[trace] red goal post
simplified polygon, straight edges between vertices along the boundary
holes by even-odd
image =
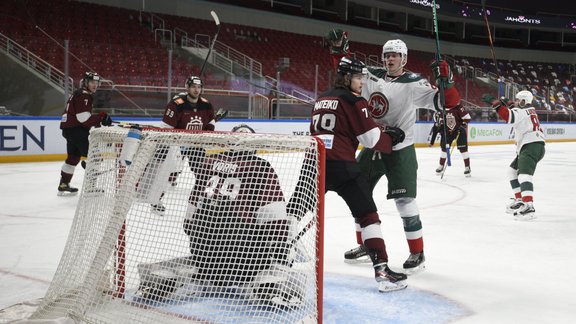
[[[84,183],[66,246],[52,282],[42,303],[31,318],[40,319],[67,317],[77,321],[108,323],[204,322],[322,323],[324,160],[323,142],[313,137],[292,135],[173,131],[151,129],[142,131],[138,140],[129,135],[130,129],[121,127],[103,127],[92,131]]]

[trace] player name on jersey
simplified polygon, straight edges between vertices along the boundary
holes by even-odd
[[[315,103],[314,110],[325,109],[327,109],[336,110],[338,106],[338,100],[322,100]]]

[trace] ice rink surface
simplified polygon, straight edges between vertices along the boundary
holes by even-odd
[[[352,218],[345,204],[336,194],[330,193],[326,195],[324,322],[330,323],[570,323],[576,320],[576,278],[573,274],[576,263],[572,254],[576,243],[576,216],[571,205],[576,177],[576,142],[546,144],[546,156],[538,166],[534,179],[536,221],[518,222],[505,213],[505,206],[512,195],[506,175],[508,166],[515,156],[515,146],[507,145],[470,147],[472,178],[464,178],[463,163],[459,153],[454,151],[453,162],[442,180],[434,173],[440,152],[439,148],[417,148],[419,167],[419,190],[417,199],[423,223],[427,268],[425,272],[409,277],[407,290],[383,294],[378,292],[371,265],[348,265],[343,262],[343,253],[356,245]],[[0,247],[0,310],[16,303],[42,297],[57,267],[75,211],[78,197],[57,197],[56,192],[61,162],[0,164]],[[392,268],[398,270],[409,254],[401,223],[393,202],[386,200],[386,179],[376,187],[375,194]],[[83,170],[78,166],[72,185],[81,187]]]

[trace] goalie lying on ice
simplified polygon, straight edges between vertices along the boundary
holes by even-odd
[[[287,306],[294,306],[302,302],[304,292],[301,287],[306,287],[307,276],[303,271],[294,269],[293,265],[297,242],[292,242],[295,236],[292,216],[287,216],[285,199],[276,173],[268,161],[255,155],[255,151],[232,150],[206,157],[195,172],[196,183],[192,191],[183,229],[190,239],[190,256],[158,263],[139,265],[141,283],[140,296],[157,300],[178,298],[207,291],[224,290],[229,294],[231,289],[236,293],[254,300],[274,303]]]

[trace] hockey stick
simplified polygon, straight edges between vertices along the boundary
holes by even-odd
[[[454,149],[457,145],[457,142],[460,135],[460,132],[459,132],[456,137],[451,143],[449,146],[450,147],[451,147],[449,154],[452,155]],[[441,173],[441,177],[439,178],[443,179],[444,174],[447,168],[445,164]],[[456,145],[451,145],[454,143],[456,143]]]
[[[112,123],[117,125],[121,127],[128,127],[147,128],[160,128],[162,127],[151,125],[139,124],[135,123],[125,122],[112,121]]]
[[[217,15],[214,11],[210,11],[216,25],[216,31],[214,35],[207,54],[200,71],[200,77],[201,79],[203,75],[205,70],[206,64],[209,58],[217,39],[220,29],[220,23],[219,19]]]
[[[435,56],[437,64],[439,64],[441,59],[440,50],[439,35],[438,22],[436,8],[436,2],[437,1],[433,0],[432,6],[433,14],[433,20],[435,36],[436,50]],[[445,138],[447,138],[446,119],[445,99],[444,94],[445,85],[443,80],[438,81],[440,103],[442,107],[442,111],[444,119],[443,128],[443,133]],[[447,158],[446,162],[447,166],[451,166],[450,147],[449,143],[445,143],[446,146]]]
[[[499,98],[503,96],[504,95],[502,85],[502,80],[499,67],[497,61],[494,48],[492,35],[490,27],[487,16],[487,12],[485,8],[485,0],[482,0],[481,2],[484,20],[487,28],[489,42],[491,53],[492,59],[496,69],[498,86],[498,94]]]

